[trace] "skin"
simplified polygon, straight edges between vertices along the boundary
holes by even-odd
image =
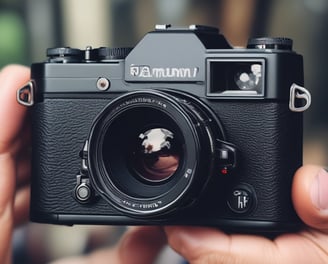
[[[273,240],[258,236],[244,235],[228,235],[216,229],[197,227],[140,227],[130,228],[115,247],[94,252],[89,255],[61,260],[54,263],[59,264],[90,264],[94,263],[131,264],[152,264],[164,245],[168,244],[192,264],[209,263],[241,264],[246,263],[278,263],[328,263],[328,174],[319,167],[310,165],[300,168],[295,175],[292,190],[293,203],[298,214],[306,224],[306,228],[298,233],[282,235]],[[29,117],[26,108],[16,103],[16,90],[29,80],[29,69],[18,65],[11,65],[1,70],[0,75],[0,197],[0,260],[5,264],[11,263],[11,250],[12,232],[16,226],[27,221],[29,204],[30,150],[30,140]]]

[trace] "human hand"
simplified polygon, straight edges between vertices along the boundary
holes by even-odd
[[[16,90],[27,82],[31,76],[28,68],[22,66],[12,65],[1,70],[0,75],[0,229],[0,257],[1,263],[10,263],[11,257],[11,239],[14,226],[26,221],[28,214],[29,191],[30,161],[30,132],[27,120],[26,108],[19,105],[16,101]]]
[[[213,264],[228,263],[253,264],[259,263],[274,264],[286,263],[291,264],[312,263],[316,264],[323,263],[328,263],[328,173],[320,167],[314,166],[304,166],[297,171],[293,180],[292,195],[294,206],[299,216],[308,227],[298,233],[288,234],[284,234],[273,240],[258,236],[234,234],[235,235],[228,235],[215,229],[196,227],[166,227],[165,231],[167,235],[169,245],[189,261],[190,264],[198,264],[202,263]]]

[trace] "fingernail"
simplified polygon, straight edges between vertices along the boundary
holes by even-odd
[[[325,169],[321,169],[317,174],[311,188],[311,194],[312,202],[317,209],[321,210],[327,210],[328,212],[328,173]]]

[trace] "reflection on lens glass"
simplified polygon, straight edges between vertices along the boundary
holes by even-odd
[[[180,157],[180,151],[181,145],[179,146],[174,134],[170,131],[164,128],[154,128],[146,131],[138,135],[138,140],[137,149],[134,153],[135,165],[135,170],[140,176],[148,181],[162,181],[167,179],[173,175],[176,171],[179,165]]]

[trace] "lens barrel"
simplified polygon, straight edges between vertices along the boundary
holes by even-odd
[[[89,137],[89,144],[88,161],[91,183],[98,193],[117,209],[133,216],[145,217],[167,213],[186,204],[198,196],[212,175],[215,161],[215,145],[216,139],[224,139],[223,129],[215,114],[201,101],[195,97],[171,91],[153,90],[130,92],[112,101],[102,110],[93,123]]]

